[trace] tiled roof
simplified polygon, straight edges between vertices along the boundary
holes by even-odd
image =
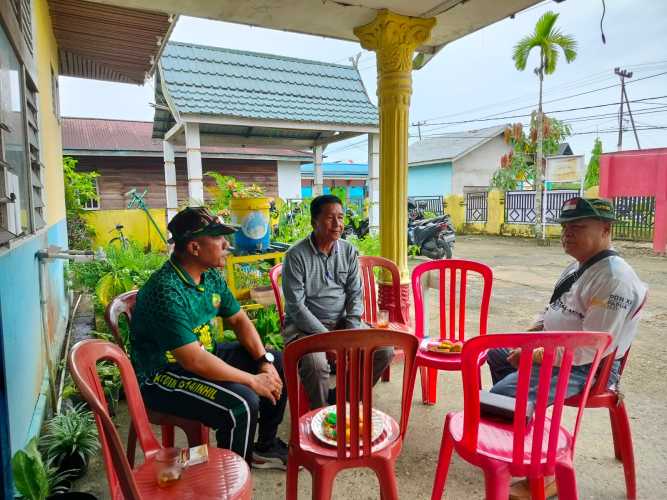
[[[63,150],[68,154],[74,154],[78,151],[135,152],[138,156],[163,152],[162,140],[152,138],[153,122],[83,118],[62,118],[62,134]],[[280,148],[233,147],[202,147],[202,154],[224,154],[232,156],[272,156],[299,159],[312,158],[312,153]],[[184,152],[185,148],[176,146],[176,152]]]
[[[169,42],[160,61],[162,74],[168,93],[179,113],[214,115],[271,120],[283,120],[334,124],[378,126],[377,108],[370,102],[359,73],[354,67],[266,54],[180,43]]]
[[[409,165],[426,163],[440,161],[452,161],[470,152],[485,143],[503,133],[505,125],[465,131],[444,133],[436,137],[427,138],[409,145],[408,160]]]
[[[364,163],[344,163],[324,162],[322,165],[323,175],[326,177],[330,176],[359,177],[366,177],[368,174],[368,164]],[[301,171],[302,175],[313,176],[313,163],[308,163],[301,165]]]

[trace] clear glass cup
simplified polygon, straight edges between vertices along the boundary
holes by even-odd
[[[380,328],[388,328],[389,324],[389,311],[387,310],[381,309],[378,311],[377,318],[377,327]]]
[[[155,466],[158,485],[161,487],[165,487],[174,482],[180,479],[184,466],[181,459],[181,450],[178,448],[162,448],[157,453],[155,461]]]

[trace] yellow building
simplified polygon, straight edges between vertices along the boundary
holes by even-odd
[[[58,76],[63,75],[139,84],[154,70],[151,61],[157,60],[173,23],[173,18],[167,14],[114,8],[87,2],[0,0],[0,339],[0,373],[7,374],[0,383],[0,459],[6,466],[14,453],[39,432],[44,416],[54,403],[56,354],[61,352],[70,311],[64,276],[64,259],[44,259],[47,247],[64,249],[60,256],[66,257],[67,235],[58,90]],[[14,497],[10,471],[4,466],[4,474],[0,475],[0,495],[6,498]],[[135,22],[131,28],[118,19],[131,14]],[[68,26],[67,33],[56,27]]]

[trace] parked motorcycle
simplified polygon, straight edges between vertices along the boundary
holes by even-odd
[[[424,217],[424,208],[408,201],[408,245],[415,245],[419,247],[419,254],[434,259],[451,258],[453,253],[453,248],[455,240],[455,232],[450,217],[446,214],[428,219]]]
[[[426,219],[424,207],[408,201],[408,245],[415,245],[419,247],[419,254],[434,259],[451,258],[456,236],[450,217],[446,214]],[[369,218],[359,219],[354,217],[354,213],[348,209],[348,223],[344,229],[342,238],[346,238],[351,235],[355,235],[361,239],[369,233]]]
[[[342,234],[342,238],[345,239],[350,236],[353,235],[360,239],[364,238],[365,236],[369,234],[369,219],[357,217],[355,212],[352,209],[348,208],[346,214],[348,222],[345,226]]]

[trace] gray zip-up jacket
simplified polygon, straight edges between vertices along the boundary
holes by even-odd
[[[361,324],[361,317],[363,310],[362,288],[358,263],[358,253],[355,247],[343,240],[337,240],[329,256],[325,254],[315,247],[312,234],[291,247],[286,253],[283,264],[282,285],[285,302],[285,327],[292,326],[305,333],[318,333],[327,331],[344,319],[346,328],[359,328]]]

